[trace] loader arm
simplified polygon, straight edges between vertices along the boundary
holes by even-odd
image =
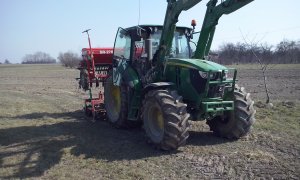
[[[216,27],[218,23],[219,18],[224,14],[229,14],[241,8],[254,0],[225,0],[220,3],[220,4],[216,6],[218,0],[210,0],[207,4],[207,9],[203,23],[196,49],[195,53],[194,58],[199,59],[205,59],[209,52],[214,35]]]
[[[154,63],[160,65],[164,62],[166,56],[167,56],[172,45],[172,42],[174,35],[175,28],[178,21],[178,16],[182,13],[180,12],[188,10],[203,0],[167,0],[168,4],[168,5],[165,17],[164,22],[163,28],[160,40],[159,48],[153,60]]]

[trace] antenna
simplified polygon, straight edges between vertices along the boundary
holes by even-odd
[[[141,4],[140,0],[139,1],[139,9],[138,22],[138,26],[140,24],[140,20],[141,12]]]

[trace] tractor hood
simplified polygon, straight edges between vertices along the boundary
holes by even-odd
[[[227,70],[227,68],[225,66],[215,63],[214,62],[200,59],[183,59],[173,58],[169,58],[167,61],[167,66],[177,66],[189,68],[196,69],[200,71],[206,72],[211,71],[218,71]]]

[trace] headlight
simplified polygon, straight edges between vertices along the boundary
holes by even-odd
[[[208,73],[206,72],[199,71],[200,76],[204,79],[207,79],[208,75]]]
[[[208,72],[205,72],[199,71],[200,76],[204,79],[207,79],[208,75]],[[217,77],[217,73],[210,73],[210,79],[215,79]]]
[[[223,74],[223,78],[224,80],[228,80],[233,79],[234,75],[234,72],[227,70],[225,70]]]
[[[225,71],[224,74],[223,79],[225,79],[225,81],[228,77],[228,71]]]

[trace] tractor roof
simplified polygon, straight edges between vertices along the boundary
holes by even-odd
[[[133,26],[125,29],[128,31],[139,29],[155,28],[159,29],[163,29],[163,26],[161,25],[140,25],[136,26]],[[189,27],[180,26],[176,26],[176,29],[179,30],[189,30],[189,31],[193,29]]]

